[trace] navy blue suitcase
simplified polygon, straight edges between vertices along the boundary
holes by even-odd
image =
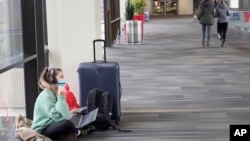
[[[80,63],[77,71],[78,73],[79,78],[80,100],[80,107],[87,106],[87,98],[88,92],[94,88],[100,88],[106,90],[111,94],[113,101],[113,112],[112,119],[116,120],[118,122],[120,121],[121,111],[120,101],[121,95],[120,77],[119,64],[115,62],[107,62],[106,59],[106,44],[105,40],[98,39],[93,41],[94,62],[86,62]],[[103,42],[104,44],[104,61],[96,61],[95,48],[95,43],[98,42]]]

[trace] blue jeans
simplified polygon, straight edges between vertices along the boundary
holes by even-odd
[[[209,41],[210,41],[210,37],[211,29],[212,25],[208,24],[202,24],[202,41],[206,41],[204,40]]]

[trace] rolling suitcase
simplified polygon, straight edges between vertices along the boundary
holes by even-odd
[[[93,41],[94,62],[86,62],[80,63],[77,71],[78,73],[79,80],[80,98],[80,103],[81,107],[86,106],[87,106],[87,96],[90,90],[94,89],[95,88],[100,88],[108,91],[111,95],[113,100],[112,119],[117,121],[118,122],[120,121],[121,111],[120,101],[121,95],[120,77],[119,64],[115,62],[107,62],[106,59],[106,46],[105,48],[106,43],[105,40],[98,39]],[[95,43],[98,42],[103,42],[104,44],[104,61],[96,61],[95,48]]]

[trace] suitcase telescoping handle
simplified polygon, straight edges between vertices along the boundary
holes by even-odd
[[[95,46],[96,42],[103,42],[104,46],[104,62],[106,62],[106,41],[102,39],[97,39],[93,41],[93,46],[94,58],[94,62],[96,62],[96,52],[95,48],[97,48]]]

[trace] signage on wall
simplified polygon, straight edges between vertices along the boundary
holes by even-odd
[[[232,11],[231,13],[230,11],[230,20],[233,21],[239,21],[240,19],[240,12],[236,11]]]

